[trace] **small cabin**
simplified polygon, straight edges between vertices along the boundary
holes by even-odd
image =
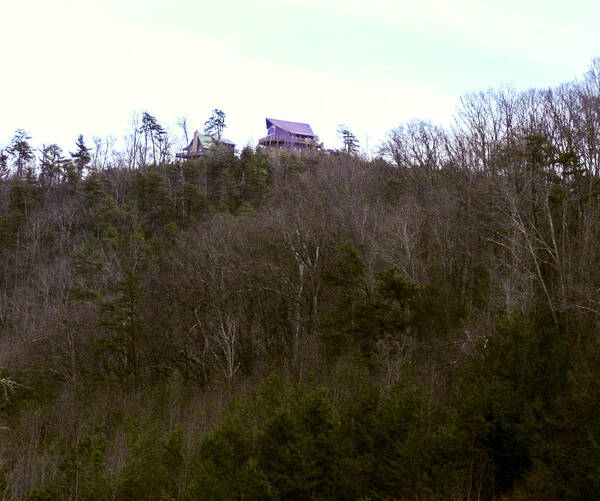
[[[208,135],[200,134],[196,129],[192,140],[188,146],[184,148],[181,152],[176,154],[176,157],[181,159],[188,160],[195,159],[214,154],[216,151],[221,150],[233,153],[235,149],[235,144],[227,139],[218,140]]]
[[[319,139],[312,130],[309,124],[305,123],[287,121],[283,120],[267,118],[266,121],[267,135],[259,140],[259,145],[266,147],[284,148],[301,150],[308,149],[320,148]]]

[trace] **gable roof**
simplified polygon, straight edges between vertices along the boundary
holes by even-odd
[[[272,124],[288,132],[295,134],[299,134],[303,135],[314,136],[314,133],[311,128],[309,124],[288,121],[276,119],[266,118],[266,125],[268,130]]]
[[[202,135],[197,131],[195,131],[193,138],[189,145],[183,149],[189,152],[199,152],[203,150],[211,147],[213,143],[213,138],[207,135]]]
[[[196,129],[192,140],[188,146],[182,149],[190,153],[201,153],[202,151],[210,149],[220,144],[225,144],[229,146],[235,147],[235,143],[231,141],[226,139],[222,139],[219,141],[208,135],[200,134]]]

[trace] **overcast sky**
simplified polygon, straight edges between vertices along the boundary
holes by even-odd
[[[362,145],[374,149],[390,129],[409,119],[420,118],[448,124],[459,95],[507,84],[520,88],[553,86],[582,76],[593,58],[600,56],[600,3],[596,0],[504,0],[500,1],[468,0],[217,0],[213,1],[191,0],[0,0],[0,146],[8,144],[16,128],[24,128],[32,135],[34,145],[57,143],[69,151],[80,132],[91,142],[92,136],[124,136],[134,111],[147,110],[176,133],[176,117],[187,116],[190,129],[200,129],[214,107],[226,111],[228,126],[224,135],[240,145],[254,143],[265,134],[265,116],[309,123],[329,148],[338,146],[336,126],[343,122],[356,134]]]

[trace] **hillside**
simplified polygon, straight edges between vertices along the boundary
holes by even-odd
[[[348,499],[593,499],[600,488],[599,362],[600,214],[600,69],[597,61],[582,81],[547,90],[482,92],[464,97],[451,132],[425,122],[410,122],[391,132],[376,161],[345,154],[295,153],[245,149],[241,156],[218,155],[193,162],[149,164],[133,169],[113,165],[49,179],[33,169],[15,168],[0,180],[0,440],[0,490],[5,500]]]

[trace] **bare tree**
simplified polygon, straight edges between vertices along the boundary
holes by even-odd
[[[412,168],[414,167],[430,171],[440,168],[445,163],[447,155],[447,136],[443,130],[429,122],[421,121],[411,121],[391,131],[379,152],[391,160],[399,167]]]
[[[188,127],[187,121],[187,117],[183,116],[182,116],[177,119],[177,126],[179,126],[182,130],[184,137],[184,139],[185,145],[189,144]]]

